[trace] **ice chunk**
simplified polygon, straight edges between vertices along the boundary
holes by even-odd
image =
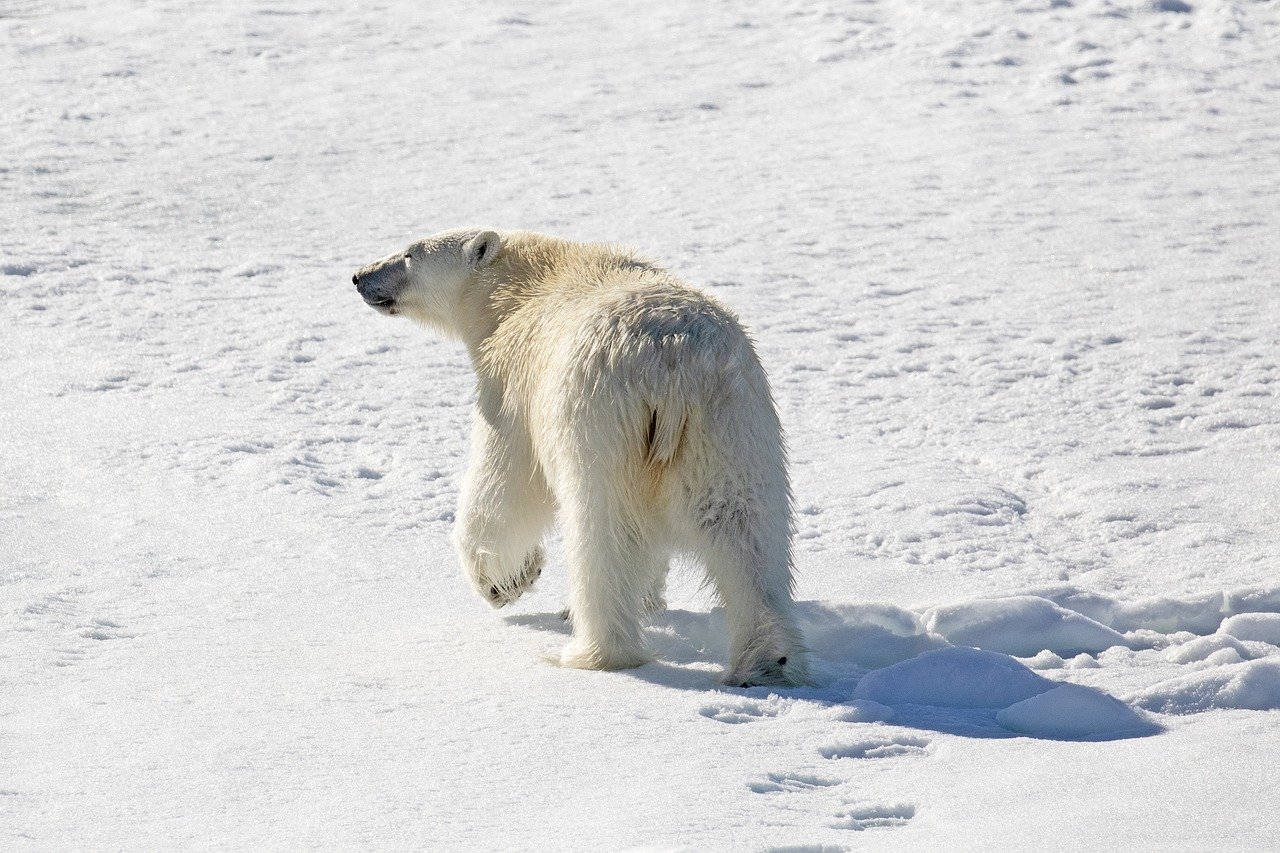
[[[1280,646],[1280,613],[1246,613],[1226,618],[1219,628],[1219,634],[1226,635],[1241,640],[1267,643],[1276,646]]]
[[[912,659],[869,673],[860,680],[853,697],[890,705],[905,703],[957,708],[1004,708],[1053,688],[1055,683],[1037,674],[1014,659],[1003,654],[969,648],[946,648],[924,653]]]
[[[1111,647],[1127,645],[1125,637],[1116,631],[1081,614],[1064,608],[1047,599],[1036,596],[1015,596],[1005,598],[979,599],[933,608],[925,612],[923,619],[928,630],[944,637],[953,644],[977,647],[1023,657],[1033,656],[1046,649],[1060,655],[1099,652]]]
[[[1159,683],[1130,697],[1131,702],[1144,709],[1171,714],[1186,714],[1209,710],[1226,708],[1260,710],[1280,709],[1280,659],[1268,658],[1202,670]]]
[[[1012,731],[1036,737],[1063,739],[1098,739],[1131,735],[1149,732],[1155,727],[1135,710],[1117,699],[1096,689],[1068,683],[1058,686],[999,711],[995,717],[1000,725]]]

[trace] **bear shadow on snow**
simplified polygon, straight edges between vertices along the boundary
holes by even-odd
[[[920,632],[914,616],[903,609],[881,604],[841,605],[805,600],[796,605],[810,648],[816,685],[804,687],[734,687],[719,682],[726,656],[722,607],[706,612],[671,609],[652,615],[645,632],[654,660],[624,674],[663,687],[699,693],[714,693],[755,698],[771,696],[828,707],[849,709],[849,721],[884,722],[895,727],[988,739],[1027,737],[1067,741],[1105,741],[1149,736],[1163,732],[1163,727],[1102,691],[1049,681],[1008,655],[952,646],[936,635]],[[571,627],[560,612],[506,615],[506,624],[567,636]],[[1028,698],[1059,720],[1013,730],[1002,722],[1018,727],[1018,716],[1008,717],[1010,709],[1029,708]],[[1070,719],[1102,707],[1106,718],[1096,729],[1073,727]],[[868,684],[890,682],[891,699],[879,692],[879,700],[865,698],[858,685],[875,672]],[[921,702],[940,678],[948,684],[950,704]],[[1089,700],[1085,708],[1073,707],[1067,694],[1055,709],[1053,689],[1064,686]],[[970,693],[969,702],[992,696],[991,707],[957,707],[956,691]]]

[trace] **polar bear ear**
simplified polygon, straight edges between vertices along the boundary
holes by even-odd
[[[468,265],[473,269],[479,269],[491,263],[494,258],[502,247],[502,239],[495,231],[484,231],[467,241],[464,247],[464,256]]]

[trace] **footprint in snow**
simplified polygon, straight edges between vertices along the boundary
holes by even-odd
[[[843,745],[835,745],[820,747],[818,753],[827,759],[880,759],[911,755],[921,755],[927,753],[930,742],[927,738],[911,736],[900,736],[893,738],[874,738]]]
[[[106,641],[120,639],[131,639],[137,637],[137,634],[124,628],[120,623],[104,618],[99,618],[84,626],[79,633],[82,638],[100,641]]]
[[[701,716],[727,724],[738,724],[751,722],[765,718],[778,717],[782,711],[778,708],[759,702],[746,701],[737,703],[725,704],[709,704],[698,710]]]
[[[805,801],[820,809],[832,801],[818,792],[836,790],[845,780],[802,771],[771,772],[746,785],[753,794],[779,798],[775,802],[792,804],[781,806],[790,809]],[[879,804],[836,800],[837,811],[830,813],[828,827],[855,832],[903,827],[915,817],[916,806],[909,804]],[[818,752],[826,760],[846,759],[875,760],[928,754],[931,740],[919,736],[899,734],[819,747]],[[781,716],[788,708],[772,701],[743,700],[708,704],[699,709],[700,716],[723,723],[736,725]],[[864,722],[865,709],[854,709],[856,718],[848,721]],[[824,849],[820,847],[798,847],[785,849]]]
[[[752,782],[748,785],[749,789],[758,794],[786,793],[831,787],[841,784],[838,780],[829,779],[805,773],[791,772],[769,773],[765,781]]]
[[[891,806],[871,805],[863,805],[855,806],[836,815],[836,819],[829,825],[833,828],[860,831],[881,828],[891,828],[905,826],[915,815],[916,810],[914,806],[906,804],[900,804]]]

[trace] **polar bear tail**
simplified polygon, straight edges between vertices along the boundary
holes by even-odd
[[[647,434],[647,457],[650,464],[664,465],[671,462],[676,454],[687,423],[687,412],[683,406],[665,405],[652,409]]]

